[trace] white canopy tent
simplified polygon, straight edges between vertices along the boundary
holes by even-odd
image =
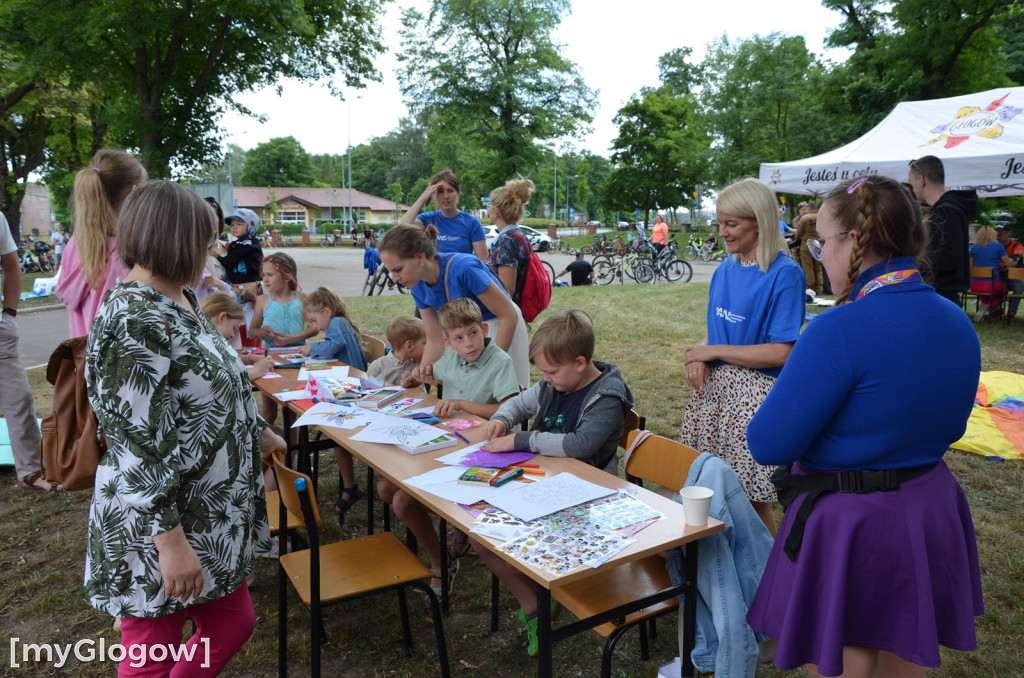
[[[795,161],[761,164],[760,178],[777,192],[821,196],[842,180],[868,175],[882,175],[906,182],[909,162],[926,155],[933,155],[943,160],[947,187],[951,189],[975,188],[982,198],[1024,194],[1024,87],[1009,87],[1001,89],[942,99],[901,103],[877,126],[857,140],[821,155]]]

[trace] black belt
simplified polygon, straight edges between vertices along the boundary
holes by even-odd
[[[852,493],[865,493],[879,491],[892,491],[900,488],[902,483],[918,477],[935,467],[935,463],[925,466],[878,470],[855,470],[801,476],[792,474],[788,465],[777,467],[771,478],[784,510],[802,493],[808,495],[797,512],[785,543],[784,550],[788,557],[794,561],[801,544],[807,519],[818,496],[829,492]]]

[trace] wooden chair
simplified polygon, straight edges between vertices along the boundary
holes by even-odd
[[[664,558],[657,554],[552,590],[553,597],[579,619],[585,619],[668,588],[672,585]],[[681,443],[650,434],[633,451],[627,462],[625,470],[627,477],[648,481],[677,492],[684,486],[692,463],[700,455],[697,451]],[[607,678],[611,675],[611,662],[615,647],[622,635],[632,626],[641,624],[641,650],[643,659],[648,659],[645,628],[641,623],[677,608],[679,600],[672,598],[594,628],[606,641],[602,657],[602,677]],[[633,430],[628,435],[629,444],[644,431]]]
[[[1024,268],[1007,268],[1007,286],[1006,293],[1002,299],[1006,307],[1003,314],[1003,323],[1004,327],[1008,323],[1009,319],[1008,315],[1009,311],[1009,299],[1024,299],[1024,293],[1014,293],[1009,290],[1009,281],[1020,280],[1024,280]]]
[[[979,280],[989,281],[990,290],[994,289],[995,283],[1000,281],[999,274],[991,268],[987,267],[980,267],[970,266],[970,276],[972,281]],[[968,297],[975,297],[975,313],[979,310],[980,297],[984,296],[990,297],[996,296],[990,292],[974,292],[969,290],[963,293],[963,307],[966,312],[971,313],[968,307]],[[997,308],[1001,313],[1002,305],[1001,301],[993,307],[990,302],[990,309]]]
[[[311,676],[321,676],[321,646],[324,641],[321,607],[392,590],[397,590],[402,624],[404,652],[410,657],[412,646],[406,592],[407,587],[414,587],[426,593],[430,604],[442,677],[450,676],[445,638],[439,602],[428,584],[432,576],[429,569],[392,534],[387,532],[350,539],[321,546],[318,532],[319,516],[315,494],[309,477],[286,467],[279,458],[275,460],[280,496],[288,512],[302,516],[302,524],[308,533],[309,549],[280,554],[279,561],[278,601],[279,605],[279,676],[287,677],[287,587],[289,581],[304,604],[310,609]]]
[[[266,503],[269,529],[272,536],[279,533],[280,528],[279,517],[282,504],[278,490],[266,491]],[[303,526],[302,519],[286,510],[287,518],[286,533]],[[282,451],[278,451],[273,454],[274,462],[284,463],[284,455]]]
[[[365,357],[368,365],[378,358],[382,357],[386,354],[387,350],[385,343],[381,340],[370,335],[364,334],[359,334],[360,342],[363,348]]]

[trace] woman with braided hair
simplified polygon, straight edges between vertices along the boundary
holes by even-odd
[[[818,238],[809,243],[839,294],[836,306],[814,319],[798,340],[775,386],[747,428],[750,451],[759,463],[780,465],[773,478],[786,514],[747,619],[754,629],[778,640],[775,665],[786,670],[803,665],[811,676],[924,678],[926,668],[940,665],[939,645],[965,651],[976,648],[974,616],[984,613],[973,523],[964,493],[942,460],[949,445],[963,436],[976,393],[980,369],[980,345],[966,314],[923,282],[915,261],[925,253],[928,237],[917,202],[899,183],[884,177],[868,177],[841,184],[829,193],[817,217]],[[802,404],[798,422],[789,417],[794,401]]]

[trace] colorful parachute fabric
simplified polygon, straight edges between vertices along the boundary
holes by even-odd
[[[955,449],[970,452],[993,459],[1010,460],[1024,460],[1024,375],[1000,371],[982,372],[974,407],[969,419],[965,435],[951,446]]]

